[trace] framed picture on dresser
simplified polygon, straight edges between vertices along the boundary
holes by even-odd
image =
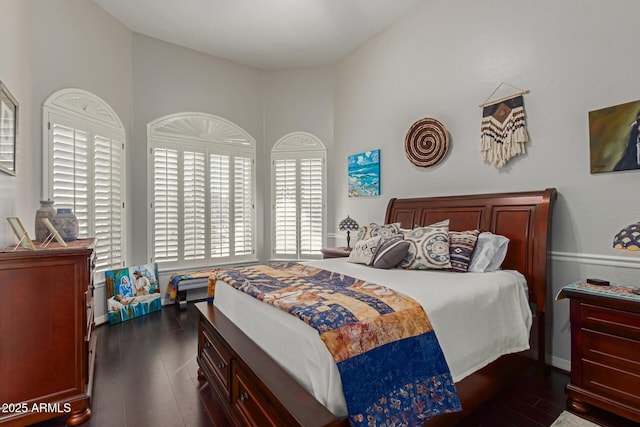
[[[8,217],[7,220],[12,228],[14,235],[18,238],[18,243],[14,250],[20,246],[28,250],[36,250],[35,246],[19,217]]]

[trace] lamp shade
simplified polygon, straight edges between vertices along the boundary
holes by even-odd
[[[621,230],[614,238],[613,245],[614,248],[619,249],[631,250],[636,251],[640,250],[640,222],[629,225]]]
[[[359,226],[357,222],[353,219],[348,216],[339,223],[338,230],[341,231],[347,231],[358,230]]]

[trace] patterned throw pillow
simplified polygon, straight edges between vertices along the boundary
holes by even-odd
[[[372,223],[367,226],[364,226],[359,229],[357,236],[357,240],[365,240],[376,236],[380,236],[383,238],[388,238],[394,235],[401,234],[400,229],[400,223],[387,224],[383,225],[379,225],[375,223]]]
[[[371,264],[381,239],[380,235],[372,238],[358,241],[353,248],[350,253],[348,260],[348,262],[369,265]]]
[[[372,262],[372,266],[375,268],[387,269],[396,267],[406,255],[410,246],[409,242],[405,242],[402,235],[395,235],[388,239],[382,239],[379,243],[378,247]]]
[[[451,267],[451,271],[458,272],[467,272],[471,257],[477,242],[478,236],[481,230],[471,230],[462,232],[450,231],[449,234],[449,248]]]
[[[404,234],[405,241],[409,242],[410,245],[407,254],[399,265],[400,268],[409,269],[446,269],[451,268],[449,249],[449,236],[448,238],[449,219],[429,226],[416,228]]]

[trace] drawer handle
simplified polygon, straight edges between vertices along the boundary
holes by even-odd
[[[225,367],[225,363],[222,362],[217,365],[219,369],[223,369]]]
[[[240,396],[239,400],[242,401],[247,401],[249,397],[248,393],[247,392],[243,392]]]
[[[204,344],[204,348],[208,348],[212,345],[207,341],[205,341]]]

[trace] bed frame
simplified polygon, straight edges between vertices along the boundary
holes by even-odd
[[[537,362],[540,372],[546,371],[545,356],[545,316],[551,229],[552,206],[556,198],[556,189],[550,188],[543,191],[401,199],[391,199],[386,210],[385,223],[401,223],[403,228],[426,225],[449,218],[451,230],[479,229],[503,235],[510,239],[509,249],[502,268],[518,270],[526,276],[529,292],[529,298],[534,318],[531,335],[531,349],[524,352],[503,356],[486,367],[472,374],[456,384],[463,408],[462,412],[437,416],[425,423],[428,427],[454,425],[490,398],[523,370]],[[337,419],[212,305],[198,302],[197,307],[200,313],[198,351],[199,377],[202,381],[201,396],[215,422],[220,425],[327,426],[349,426],[348,419]]]

